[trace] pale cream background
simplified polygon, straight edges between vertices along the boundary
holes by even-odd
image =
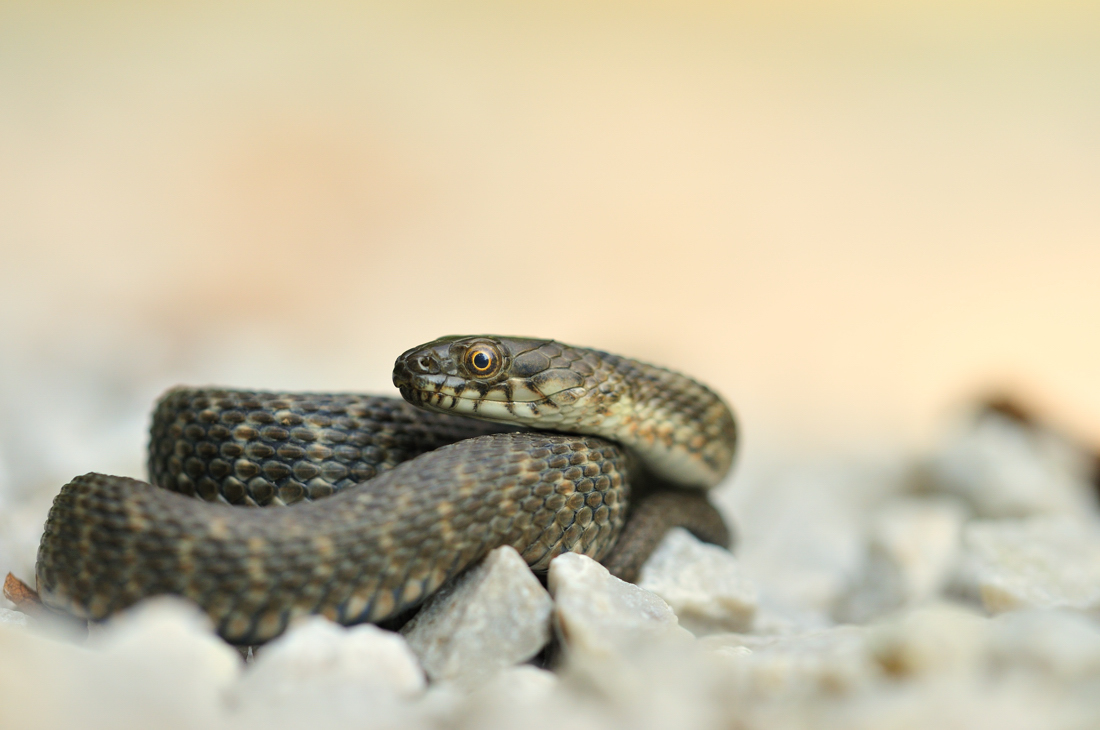
[[[748,443],[808,449],[924,440],[950,408],[994,387],[1018,388],[1067,426],[1100,441],[1100,13],[1096,3],[822,2],[802,3],[242,3],[0,3],[0,408],[0,467],[28,479],[45,434],[70,439],[58,473],[140,466],[141,434],[151,398],[176,381],[279,387],[388,390],[391,361],[404,348],[446,333],[499,332],[551,336],[668,364],[714,383],[738,408]],[[49,417],[21,430],[28,407]],[[124,458],[102,457],[108,440]]]

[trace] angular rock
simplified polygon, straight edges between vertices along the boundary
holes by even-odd
[[[107,622],[100,631],[88,638],[86,650],[71,681],[69,691],[91,698],[79,714],[81,727],[160,727],[168,717],[176,727],[206,727],[220,722],[224,715],[223,696],[240,676],[242,664],[236,651],[216,636],[207,616],[190,603],[177,598],[157,597],[143,602]]]
[[[727,550],[700,541],[684,529],[676,528],[668,533],[641,569],[638,586],[663,598],[672,608],[682,626],[697,635],[710,633],[748,630],[752,626],[757,604],[756,588],[740,571],[737,559]]]
[[[993,613],[1029,608],[1063,608],[1092,612],[1100,611],[1100,528],[1071,519],[1034,518],[1029,520],[986,521],[970,523],[964,530],[963,542],[965,553],[962,569],[963,590],[978,595],[986,609]]]
[[[566,655],[567,660],[557,668],[561,681],[561,691],[553,693],[544,705],[551,709],[568,704],[574,711],[588,706],[598,710],[602,716],[596,723],[591,716],[571,717],[569,726],[598,728],[615,727],[643,730],[659,730],[663,728],[721,728],[734,726],[737,715],[730,712],[738,703],[731,691],[735,684],[733,674],[722,659],[705,650],[695,641],[675,640],[638,637],[615,656],[601,656],[593,653],[571,652]],[[547,723],[547,730],[555,727]]]
[[[316,615],[294,623],[286,633],[261,649],[228,698],[234,727],[277,728],[326,727],[362,730],[399,728],[412,730],[426,726],[415,703],[422,699],[426,682],[413,654],[401,635],[367,624],[346,628]]]
[[[861,627],[840,626],[820,631],[792,636],[764,637],[740,634],[713,635],[700,640],[703,645],[724,659],[735,673],[734,688],[748,697],[801,697],[818,694],[843,695],[865,688],[881,676],[880,669],[867,650],[867,631]]]
[[[937,730],[1066,730],[1095,727],[1097,714],[1095,703],[1082,693],[1074,696],[1042,684],[1025,681],[994,681],[981,677],[967,680],[926,678],[921,681],[883,683],[880,690],[868,696],[854,697],[845,702],[816,701],[785,704],[781,712],[765,715],[767,721],[752,726],[758,728],[812,728],[816,730]]]
[[[264,646],[241,681],[237,691],[243,696],[250,695],[276,697],[311,691],[323,693],[334,686],[350,688],[357,692],[409,697],[419,695],[425,687],[424,675],[414,655],[401,635],[367,624],[346,628],[319,616],[310,616],[295,623],[284,635]]]
[[[448,727],[461,727],[482,730],[490,728],[536,728],[545,725],[552,728],[553,707],[562,705],[560,697],[553,697],[561,683],[554,673],[527,664],[504,668],[457,702],[449,715],[439,717],[439,724]],[[442,685],[436,685],[433,690]]]
[[[758,636],[792,636],[815,633],[834,627],[836,623],[831,616],[820,610],[800,608],[779,602],[766,594],[761,594],[753,622],[752,633]]]
[[[4,608],[0,608],[0,623],[11,628],[25,628],[27,625],[28,617],[21,612]]]
[[[892,610],[933,598],[948,584],[957,560],[965,511],[962,505],[951,499],[898,498],[888,503],[874,515],[868,541],[867,562],[852,592],[837,606],[836,617],[842,621],[861,623]]]
[[[739,472],[736,489],[718,497],[737,518],[739,540],[736,552],[741,571],[757,588],[760,602],[799,612],[832,613],[837,601],[850,591],[852,576],[859,572],[865,559],[864,527],[868,510],[882,499],[883,494],[902,490],[900,471],[896,466],[853,467],[849,464],[827,463],[812,466],[786,467],[776,466],[743,480]]]
[[[521,665],[504,669],[464,696],[452,713],[432,727],[459,730],[557,730],[564,728],[588,730],[611,727],[614,717],[604,706],[606,701],[602,696],[596,698],[599,689],[589,686],[584,698],[553,673],[533,667]],[[433,685],[428,695],[440,688],[453,686],[449,684]]]
[[[220,727],[224,716],[223,693],[235,680],[241,668],[235,652],[214,635],[205,616],[191,605],[170,598],[144,603],[110,621],[93,637],[54,632],[50,622],[34,621],[32,630],[24,630],[16,624],[0,623],[0,705],[3,709],[2,726],[22,729],[62,727],[99,728],[138,727]]]
[[[969,427],[952,436],[921,468],[918,478],[920,488],[956,495],[965,500],[980,518],[1019,518],[1042,514],[1077,516],[1096,510],[1096,500],[1091,483],[1092,456],[1052,433],[994,412],[986,412],[971,423]]]
[[[650,639],[662,639],[690,637],[689,633],[678,625],[677,617],[669,605],[657,595],[611,576],[607,569],[592,559],[576,553],[565,553],[552,560],[549,571],[548,586],[555,603],[555,627],[566,648],[571,651],[600,656],[612,656],[630,645]]]
[[[481,690],[488,694],[506,695],[514,699],[526,702],[531,702],[544,699],[550,695],[559,683],[558,677],[553,672],[528,665],[519,665],[503,670]]]
[[[482,563],[462,576],[451,586],[437,593],[401,631],[431,680],[450,680],[468,684],[476,683],[505,668],[525,661],[536,655],[550,640],[550,620],[554,602],[515,549],[505,546],[492,551]]]
[[[884,671],[892,676],[908,678],[929,676],[952,677],[977,674],[983,669],[989,641],[989,619],[959,605],[940,604],[911,611],[871,631],[869,643],[872,653]]]
[[[204,680],[214,680],[221,686],[226,686],[236,680],[240,672],[240,661],[236,651],[217,637],[208,617],[190,602],[173,597],[162,596],[145,600],[101,625],[95,635],[89,637],[88,647],[118,661],[132,663],[135,667],[147,664],[161,664],[169,660],[180,665],[186,663],[190,669],[202,674]]]
[[[1069,611],[1033,609],[1002,614],[991,622],[993,660],[1004,666],[1026,667],[1039,675],[1048,676],[1060,682],[1075,680],[1094,680],[1100,676],[1100,626],[1078,613]]]
[[[40,636],[15,623],[0,623],[0,705],[3,709],[1,724],[6,728],[36,728],[89,727],[88,719],[100,714],[95,706],[99,698],[79,685],[88,683],[88,652],[71,645]]]

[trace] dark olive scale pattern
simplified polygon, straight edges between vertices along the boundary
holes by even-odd
[[[248,510],[188,498],[136,480],[92,474],[76,478],[62,489],[50,512],[38,556],[38,590],[48,605],[79,617],[99,620],[152,594],[171,593],[193,600],[211,616],[220,635],[232,643],[256,644],[277,636],[297,616],[315,612],[345,624],[383,620],[417,605],[441,585],[498,546],[513,545],[535,570],[545,570],[553,557],[565,551],[581,552],[599,560],[613,543],[624,521],[626,508],[625,456],[619,447],[602,439],[532,433],[508,433],[478,437],[419,456],[365,483],[318,502],[296,504],[280,510]]]
[[[466,438],[510,430],[505,426],[423,411],[399,399],[343,393],[277,393],[215,389],[174,388],[161,398],[153,413],[148,468],[151,483],[188,496],[246,506],[284,505],[326,497],[372,478],[420,454]]]

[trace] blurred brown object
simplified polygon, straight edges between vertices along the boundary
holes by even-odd
[[[994,414],[1008,419],[1027,429],[1052,433],[1092,459],[1091,480],[1100,498],[1100,449],[1053,426],[1037,413],[1037,409],[1025,403],[1016,395],[1005,393],[995,393],[981,400],[977,413],[979,418],[987,414]]]
[[[978,414],[991,413],[1003,416],[1024,426],[1032,427],[1039,425],[1034,411],[1031,407],[1024,405],[1022,401],[1011,395],[1003,393],[998,393],[985,398],[981,403]]]
[[[3,588],[3,595],[14,604],[19,611],[32,616],[40,613],[45,610],[36,591],[9,572],[6,577]]]

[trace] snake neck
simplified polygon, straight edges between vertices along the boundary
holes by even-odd
[[[593,373],[593,386],[569,408],[569,412],[578,414],[574,428],[578,432],[604,436],[629,447],[654,474],[674,484],[684,487],[708,489],[719,483],[731,468],[737,440],[736,423],[731,411],[720,396],[701,384],[679,373],[635,360],[601,352],[601,368]]]

